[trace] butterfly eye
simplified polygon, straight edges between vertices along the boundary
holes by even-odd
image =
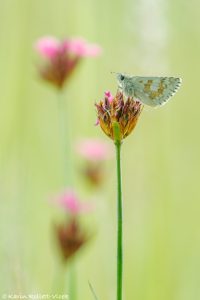
[[[123,76],[125,75],[121,75],[120,78],[121,81],[123,81],[125,77]]]

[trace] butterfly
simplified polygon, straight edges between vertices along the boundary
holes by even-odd
[[[137,99],[144,104],[154,107],[163,105],[172,97],[180,86],[182,81],[181,78],[171,77],[147,77],[133,76],[121,73],[117,73],[116,77],[117,77],[118,84],[121,91],[128,97],[132,97]]]

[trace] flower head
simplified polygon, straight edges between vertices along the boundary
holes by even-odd
[[[39,69],[41,77],[45,80],[51,83],[57,87],[62,88],[67,79],[71,74],[77,65],[80,60],[84,57],[93,57],[97,56],[101,54],[101,49],[98,45],[89,43],[85,40],[81,38],[67,39],[61,41],[53,37],[43,37],[38,40],[35,45],[35,48],[37,52],[45,61],[43,65]]]
[[[77,219],[74,218],[69,222],[59,225],[56,226],[56,233],[58,241],[64,260],[66,261],[79,251],[82,246],[88,241],[90,236],[84,231],[82,227],[77,220]]]
[[[112,157],[112,149],[109,144],[99,139],[85,139],[78,142],[76,148],[77,152],[83,159],[83,161],[81,169],[81,174],[93,187],[97,187],[100,186],[103,181],[105,177],[105,161]]]
[[[96,106],[97,111],[98,121],[104,133],[112,139],[115,140],[115,135],[114,128],[116,124],[119,129],[119,140],[121,141],[130,134],[136,125],[138,119],[140,115],[143,105],[138,101],[129,96],[126,100],[122,92],[117,92],[116,96],[110,99],[110,92],[106,92],[103,100],[100,101]]]
[[[60,195],[56,197],[55,202],[62,207],[65,211],[71,215],[77,215],[82,213],[86,213],[92,210],[92,205],[91,205],[88,203],[81,202],[75,192],[75,191],[69,189]]]

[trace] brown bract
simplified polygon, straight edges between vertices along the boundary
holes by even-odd
[[[126,99],[122,92],[118,92],[111,102],[107,96],[97,104],[96,104],[98,119],[100,125],[105,134],[111,138],[111,139],[115,140],[114,136],[113,125],[118,123],[120,131],[120,140],[122,140],[126,137],[132,132],[135,127],[143,107],[140,101],[134,100],[131,96]]]
[[[56,229],[58,240],[63,256],[64,260],[66,261],[71,257],[87,242],[89,237],[83,231],[80,225],[76,219],[72,219],[69,223],[61,225],[56,227]]]
[[[86,162],[86,163],[82,169],[82,173],[85,178],[92,186],[97,187],[101,185],[103,181],[104,177],[104,171],[105,165],[104,167],[103,162],[95,162],[89,161],[91,162]]]

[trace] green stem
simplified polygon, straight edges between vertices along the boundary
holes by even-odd
[[[114,122],[113,124],[113,128],[114,140],[116,148],[116,152],[117,174],[117,300],[122,300],[122,287],[123,267],[123,215],[122,194],[122,190],[121,169],[121,135],[120,126],[118,122]]]
[[[59,134],[61,142],[60,145],[61,143],[62,150],[61,148],[62,153],[61,157],[62,157],[63,170],[64,184],[68,186],[72,186],[73,185],[72,162],[73,161],[72,156],[71,134],[71,130],[72,124],[71,124],[69,107],[65,108],[65,103],[63,93],[62,91],[59,91],[58,98],[58,107],[60,134]]]
[[[123,214],[122,197],[122,193],[121,172],[121,142],[116,140],[115,144],[116,148],[116,152],[117,172],[117,300],[122,300],[122,285],[123,265]]]
[[[70,271],[69,277],[70,275],[69,282],[69,298],[72,300],[76,300],[77,296],[77,290],[76,281],[76,277],[75,262],[73,258],[73,261],[71,263],[69,273]]]
[[[64,185],[68,186],[73,187],[73,180],[74,182],[73,173],[73,162],[72,141],[72,135],[71,131],[72,125],[71,117],[70,113],[69,106],[68,106],[66,110],[64,99],[63,91],[59,91],[58,98],[58,108],[59,120],[60,140],[63,169]],[[76,295],[76,272],[74,264],[75,264],[74,260],[73,260],[70,265],[69,278],[69,290],[70,300],[76,300],[77,296]],[[70,104],[68,102],[67,105],[69,105]]]

